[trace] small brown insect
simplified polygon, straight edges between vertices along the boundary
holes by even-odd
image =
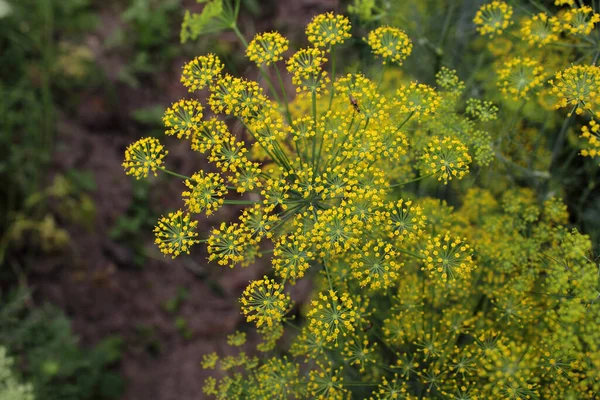
[[[351,104],[356,112],[360,113],[360,108],[358,102],[352,95],[353,94],[349,94],[349,99]]]

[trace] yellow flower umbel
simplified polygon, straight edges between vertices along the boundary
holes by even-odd
[[[168,135],[173,135],[180,139],[184,137],[187,139],[198,131],[203,115],[203,108],[199,101],[193,100],[180,100],[167,109],[163,117],[163,121],[167,130],[164,132]]]
[[[318,337],[330,342],[334,342],[334,346],[338,347],[338,338],[345,337],[353,332],[356,328],[359,318],[357,311],[356,306],[348,293],[342,293],[339,297],[335,291],[331,290],[327,293],[319,293],[319,299],[311,301],[311,307],[307,315],[309,322],[309,328],[312,333]]]
[[[555,106],[556,109],[567,107],[571,108],[570,114],[574,109],[577,114],[581,114],[586,110],[592,110],[599,104],[600,74],[600,67],[585,65],[573,65],[565,70],[557,72],[554,80],[549,81],[552,85],[552,94],[556,95],[558,100]]]
[[[218,265],[233,267],[238,264],[246,266],[254,260],[250,256],[254,254],[257,247],[256,243],[251,241],[251,236],[249,232],[236,223],[232,224],[221,223],[220,228],[213,228],[208,239],[208,243],[207,250],[209,254],[209,261],[217,261]]]
[[[421,207],[414,204],[411,200],[405,201],[401,198],[400,200],[388,203],[386,209],[385,215],[386,223],[385,229],[389,236],[389,238],[394,240],[399,243],[405,241],[410,241],[416,239],[421,236],[425,227],[426,218],[423,214]]]
[[[526,41],[531,45],[535,45],[541,48],[541,47],[558,41],[561,27],[557,17],[548,17],[548,15],[544,13],[540,13],[532,16],[524,18],[521,22],[521,27],[520,32],[523,38]]]
[[[451,238],[447,232],[444,236],[440,235],[430,238],[427,243],[425,248],[421,252],[425,258],[425,265],[422,269],[429,272],[430,278],[439,275],[444,281],[448,278],[454,279],[459,276],[464,276],[472,271],[475,267],[472,258],[470,246],[465,243],[465,239],[455,238]]]
[[[133,175],[138,179],[147,177],[150,171],[157,175],[157,169],[161,168],[163,158],[168,153],[156,138],[149,137],[147,138],[143,138],[129,145],[125,152],[125,158],[122,165],[124,168],[127,175]]]
[[[224,66],[218,57],[213,54],[209,54],[197,57],[183,67],[183,72],[181,77],[181,81],[186,88],[191,92],[202,89],[211,84],[216,77],[220,74],[224,67]]]
[[[311,369],[309,373],[309,379],[307,387],[312,399],[321,400],[343,400],[349,398],[349,391],[344,386],[342,368],[334,369],[330,362],[328,365],[324,365],[318,361],[316,369]]]
[[[388,26],[382,26],[370,32],[366,40],[371,49],[374,54],[383,58],[383,64],[389,63],[395,63],[399,65],[412,53],[412,43],[411,41],[404,31]]]
[[[407,86],[402,86],[396,93],[395,105],[397,110],[401,113],[410,114],[417,120],[421,120],[421,117],[426,117],[434,113],[439,106],[441,98],[434,88],[427,85],[416,82],[412,82]]]
[[[315,16],[306,28],[306,34],[309,40],[315,47],[328,48],[334,45],[343,43],[347,39],[351,37],[350,30],[350,22],[347,17],[340,15],[336,15],[330,12]]]
[[[271,327],[275,324],[279,324],[285,315],[290,309],[290,297],[283,292],[284,286],[265,276],[263,279],[252,281],[249,286],[245,289],[240,300],[242,307],[242,311],[246,318],[247,322],[255,322],[256,326],[260,327],[264,325]]]
[[[483,122],[492,121],[497,119],[498,107],[489,101],[483,101],[479,99],[471,98],[467,100],[466,112],[475,118]]]
[[[581,150],[581,155],[587,157],[600,157],[600,125],[595,120],[591,120],[588,126],[583,126],[581,132],[581,137],[587,140],[588,147]]]
[[[600,14],[595,13],[591,7],[587,6],[583,6],[581,7],[569,9],[562,17],[563,22],[564,20],[563,27],[565,32],[574,35],[589,35],[592,31],[597,23],[600,22]]]
[[[182,253],[190,254],[189,248],[200,241],[195,238],[199,235],[193,230],[198,226],[198,221],[191,221],[189,214],[185,214],[180,210],[169,213],[167,217],[161,217],[154,229],[155,237],[155,242],[158,246],[161,252],[167,255],[171,255],[173,259]]]
[[[206,209],[206,215],[210,215],[218,209],[224,202],[223,196],[227,193],[223,178],[218,173],[205,173],[202,171],[196,173],[189,179],[185,180],[185,185],[191,190],[182,192],[182,196],[185,204],[191,213],[200,213]]]
[[[442,181],[446,184],[455,177],[460,180],[469,172],[469,165],[472,160],[468,152],[468,148],[461,142],[457,139],[449,137],[442,138],[434,138],[428,145],[425,152],[422,157],[424,164],[424,168],[432,175],[438,175],[438,181]]]
[[[505,29],[511,24],[511,19],[513,12],[512,7],[503,1],[497,1],[495,0],[490,3],[482,5],[478,11],[477,11],[473,21],[477,26],[477,31],[482,35],[488,35],[493,36],[497,34],[502,34]]]
[[[317,48],[309,48],[298,50],[287,62],[287,69],[292,75],[292,81],[297,87],[297,91],[321,92],[325,87],[328,82],[325,71],[323,71],[322,66],[327,60],[324,51]]]
[[[381,240],[369,240],[360,250],[353,254],[352,259],[351,268],[353,277],[358,280],[361,287],[367,287],[372,290],[379,290],[386,289],[395,285],[399,277],[398,272],[403,264],[397,260],[397,253],[393,248],[392,244]]]
[[[282,54],[289,48],[289,40],[277,32],[265,32],[267,33],[257,34],[249,44],[246,50],[246,56],[260,67],[263,65],[270,65],[283,59]]]
[[[504,95],[512,97],[514,99],[527,98],[533,90],[542,85],[545,78],[543,71],[543,67],[537,61],[527,57],[518,57],[510,60],[503,64],[502,68],[497,71],[498,75],[498,79],[497,86]]]

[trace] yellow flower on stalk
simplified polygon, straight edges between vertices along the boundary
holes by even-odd
[[[162,216],[157,223],[154,229],[155,237],[155,244],[157,244],[161,252],[167,255],[171,255],[173,259],[182,253],[190,254],[189,250],[192,245],[201,242],[196,238],[199,234],[193,230],[198,226],[198,221],[191,221],[189,214],[184,214],[182,210],[169,213],[167,217]]]
[[[227,74],[218,79],[210,88],[211,93],[208,100],[209,105],[214,113],[223,113],[228,115],[232,115],[240,119],[245,123],[251,122],[253,118],[260,114],[264,106],[268,103],[268,99],[260,86],[257,82],[231,76]]]
[[[246,266],[254,260],[247,255],[253,254],[257,246],[251,242],[249,233],[236,223],[232,224],[221,223],[220,228],[213,228],[208,238],[207,249],[209,255],[208,260],[212,261],[216,260],[219,265],[233,267],[237,264],[241,264],[242,266]]]
[[[157,173],[156,170],[161,168],[163,159],[168,153],[158,139],[150,137],[143,138],[129,145],[125,152],[125,158],[122,164],[127,175],[132,175],[139,179],[143,177],[146,178],[151,170],[156,177]]]
[[[173,135],[180,139],[184,137],[187,139],[198,131],[203,115],[203,108],[200,102],[193,100],[180,100],[167,109],[163,117],[163,121],[167,129],[165,133],[168,135]]]
[[[571,7],[575,5],[575,0],[555,0],[554,3],[554,5],[558,6],[567,5]]]
[[[513,12],[513,8],[505,2],[495,0],[490,3],[482,5],[475,15],[473,21],[477,26],[477,31],[482,35],[488,35],[492,36],[502,34],[505,29],[508,28],[511,23],[511,19]]]
[[[334,45],[343,43],[347,39],[351,37],[350,30],[351,28],[349,19],[342,15],[336,15],[330,12],[315,16],[306,28],[306,35],[308,36],[308,40],[316,47],[326,48]]]
[[[230,141],[232,136],[228,129],[226,123],[216,117],[213,117],[208,120],[201,123],[198,127],[197,131],[193,134],[191,142],[191,149],[200,153],[204,153],[215,148],[219,148],[224,143]]]
[[[410,114],[417,120],[420,121],[422,117],[426,117],[434,113],[440,105],[441,97],[435,90],[435,89],[427,85],[416,82],[411,82],[408,86],[404,85],[396,91],[396,97],[394,100],[394,104],[401,113]]]
[[[310,266],[310,262],[314,256],[309,242],[301,233],[297,235],[292,234],[288,235],[282,235],[275,243],[273,252],[272,265],[277,275],[293,284],[304,276],[305,272]]]
[[[446,184],[455,177],[461,180],[469,171],[469,165],[472,159],[468,152],[468,148],[462,142],[457,139],[449,137],[434,138],[428,145],[421,159],[424,161],[424,167],[426,172],[438,176],[438,181],[442,181]]]
[[[283,59],[282,54],[289,48],[289,40],[277,32],[264,32],[266,33],[257,34],[249,44],[246,50],[246,55],[248,58],[259,66],[272,64]]]
[[[414,205],[411,200],[405,201],[402,199],[394,202],[389,202],[386,207],[385,217],[387,221],[385,229],[388,234],[389,238],[397,241],[412,240],[421,236],[425,227],[426,216],[423,213],[421,207]]]
[[[353,277],[358,280],[361,287],[367,287],[372,290],[383,290],[395,285],[399,276],[398,272],[404,264],[396,259],[397,253],[393,248],[392,244],[381,240],[370,240],[358,251],[352,255],[353,260],[350,265]]]
[[[371,49],[374,54],[383,58],[383,64],[389,62],[401,65],[404,60],[412,53],[412,43],[411,41],[404,31],[388,26],[383,26],[377,28],[369,33],[366,40]]]
[[[246,318],[247,322],[254,322],[258,328],[265,325],[270,327],[281,322],[286,313],[290,310],[290,305],[291,301],[289,295],[283,292],[284,288],[281,284],[264,276],[263,279],[252,281],[249,286],[245,289],[240,300],[242,311]]]
[[[348,293],[343,293],[339,296],[335,291],[331,290],[325,293],[319,293],[318,300],[311,301],[311,307],[307,314],[309,322],[309,329],[317,336],[329,342],[334,342],[334,346],[338,347],[338,340],[340,336],[345,337],[354,332],[359,321],[356,306]]]
[[[216,55],[211,54],[200,56],[195,58],[195,59],[184,65],[181,81],[186,88],[191,92],[202,89],[211,84],[214,79],[220,74],[224,67],[224,65]]]
[[[600,125],[595,120],[591,120],[588,126],[583,126],[581,130],[581,137],[587,140],[588,147],[581,150],[581,155],[585,157],[600,157]]]
[[[310,394],[312,399],[319,400],[342,400],[350,398],[348,389],[344,387],[342,368],[334,369],[331,363],[324,365],[319,361],[317,361],[316,369],[311,369],[309,373],[309,379],[307,384],[307,388]]]
[[[545,13],[539,13],[529,17],[524,18],[521,22],[521,27],[520,32],[523,38],[526,41],[531,45],[536,45],[540,48],[544,46],[558,41],[561,27],[557,17],[550,17]]]
[[[302,91],[319,92],[325,89],[328,79],[325,72],[322,68],[323,64],[327,61],[324,51],[316,47],[298,50],[287,62],[287,69],[292,75],[292,81],[297,87],[298,92]]]
[[[586,110],[592,110],[599,104],[600,76],[600,67],[593,65],[573,65],[565,70],[557,72],[554,80],[548,81],[552,86],[552,94],[556,95],[558,100],[554,107],[557,109],[567,107],[574,108],[577,114],[581,114]]]
[[[425,266],[422,269],[428,272],[430,277],[438,276],[445,280],[449,278],[454,279],[458,276],[465,276],[475,269],[475,265],[472,259],[471,250],[470,246],[465,243],[465,239],[457,238],[451,238],[447,232],[446,234],[432,237],[428,240],[426,246],[421,252],[424,257]]]
[[[583,6],[581,7],[569,9],[562,17],[564,31],[574,35],[589,35],[592,31],[597,23],[600,22],[600,14],[595,13],[591,7],[587,6]]]
[[[543,68],[538,61],[532,59],[527,57],[516,57],[504,63],[501,68],[497,71],[498,77],[497,85],[502,93],[515,99],[523,98],[527,98],[532,91],[542,85],[545,78]]]
[[[186,186],[190,190],[182,192],[182,196],[185,204],[191,213],[200,213],[206,209],[206,215],[210,215],[218,209],[224,202],[223,197],[227,192],[223,179],[218,173],[205,173],[200,171],[184,182]]]

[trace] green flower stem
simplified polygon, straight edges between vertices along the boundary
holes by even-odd
[[[380,384],[376,382],[346,382],[342,381],[341,384],[343,386],[354,386],[358,387],[359,386],[377,386]]]
[[[552,170],[557,160],[559,154],[563,147],[566,134],[571,123],[573,121],[577,105],[571,112],[569,116],[564,121],[560,131],[554,144],[553,147],[550,165],[549,170]]]
[[[245,200],[224,200],[224,204],[237,205],[247,205],[262,204],[262,202],[261,201]]]
[[[187,180],[191,179],[192,178],[169,170],[162,167],[158,167],[156,168],[166,173],[179,178]]]
[[[414,253],[407,250],[402,249],[398,248],[394,248],[395,251],[409,255],[418,259],[425,260],[426,258],[420,255]]]
[[[286,115],[288,120],[288,124],[293,127],[292,117],[290,112],[289,105],[287,97],[287,95],[283,82],[279,68],[278,69],[276,65],[275,68],[277,77],[283,97],[285,105],[286,111]]]
[[[288,326],[298,331],[301,331],[301,328],[296,325],[295,325],[291,323],[286,319],[281,320]]]
[[[434,175],[434,173],[430,173],[430,174],[420,176],[420,177],[408,181],[388,186],[391,188],[392,188],[405,185],[411,183],[419,181],[426,178]]]
[[[398,131],[411,119],[415,112],[411,112],[405,120],[396,128],[396,132]]]
[[[383,65],[380,76],[378,82],[377,86],[376,91],[379,92],[380,87],[382,83],[384,76],[387,70],[389,64],[387,63]]]
[[[331,86],[331,90],[328,108],[329,111],[331,108],[333,99],[335,91],[334,82],[335,81],[336,63],[335,48],[332,46],[330,46],[332,65],[331,82],[332,82]]]

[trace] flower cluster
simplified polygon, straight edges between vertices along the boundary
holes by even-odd
[[[125,152],[125,158],[122,165],[125,170],[127,175],[133,175],[138,179],[147,177],[151,170],[157,176],[157,169],[160,169],[164,158],[168,153],[160,143],[158,139],[150,137],[146,137],[137,141],[128,146]]]
[[[498,87],[502,93],[515,99],[523,98],[527,98],[531,91],[542,85],[545,77],[542,66],[537,61],[527,57],[523,58],[517,57],[506,62],[498,71]]]
[[[265,65],[269,65],[283,59],[282,54],[289,48],[289,41],[278,32],[267,32],[258,35],[250,42],[246,51],[246,55],[251,61],[255,62],[258,66]]]
[[[460,140],[449,137],[436,138],[428,144],[425,152],[422,157],[425,169],[432,175],[436,175],[439,181],[444,181],[445,185],[454,178],[461,179],[469,172],[469,163],[472,161],[467,148]]]
[[[326,13],[315,16],[306,28],[306,34],[309,40],[314,46],[326,48],[334,45],[343,43],[347,39],[351,37],[350,30],[350,22],[348,18],[342,15],[335,15],[332,13]]]
[[[218,57],[213,54],[207,54],[196,58],[188,63],[183,68],[183,72],[181,78],[181,82],[191,92],[205,88],[208,85],[220,74],[224,67],[224,66]]]
[[[483,5],[477,12],[473,20],[477,26],[478,32],[483,35],[491,35],[502,34],[505,29],[511,24],[511,19],[513,12],[512,7],[505,2],[495,0],[490,3]]]
[[[554,79],[549,82],[552,84],[552,93],[557,96],[556,109],[568,107],[573,110],[578,114],[582,114],[585,110],[593,111],[597,106],[600,101],[600,67],[594,66],[574,65],[562,71],[557,72]]]
[[[183,253],[189,254],[191,246],[200,242],[197,238],[198,234],[195,230],[199,221],[192,221],[189,214],[185,214],[180,210],[175,212],[169,213],[167,217],[161,217],[154,229],[156,239],[155,242],[163,253],[171,255],[174,258]]]
[[[535,147],[544,147],[537,123],[551,131],[554,121],[540,121],[533,110],[537,92],[556,97],[556,104],[596,114],[596,65],[567,66],[543,53],[550,46],[563,44],[566,20],[537,12],[522,18],[520,27],[511,25],[513,8],[495,0],[481,8],[474,19],[480,33],[498,38],[506,31],[522,30],[522,43],[513,50],[492,51],[497,79],[482,79],[482,89],[474,87],[477,76],[465,84],[454,71],[442,66],[428,85],[417,82],[390,64],[400,65],[412,53],[412,43],[405,31],[388,26],[373,29],[364,40],[385,65],[372,80],[372,71],[336,73],[336,49],[350,37],[350,19],[330,13],[316,16],[305,30],[310,45],[291,54],[284,62],[298,93],[292,101],[271,79],[289,44],[278,32],[260,33],[248,44],[246,56],[260,67],[265,84],[222,73],[222,63],[212,55],[197,57],[181,78],[188,88],[208,88],[207,105],[215,116],[205,117],[200,100],[176,102],[165,115],[165,130],[205,156],[211,167],[187,177],[168,170],[161,163],[165,153],[156,141],[152,150],[140,145],[138,168],[123,164],[138,177],[158,168],[181,178],[187,188],[181,196],[188,213],[180,210],[161,218],[155,229],[158,249],[174,257],[205,241],[209,261],[225,267],[249,266],[262,256],[270,267],[262,278],[250,281],[240,297],[240,311],[257,330],[259,357],[243,352],[246,336],[238,333],[227,339],[234,349],[225,356],[206,354],[202,366],[216,372],[205,381],[204,392],[220,399],[269,398],[470,399],[595,398],[600,388],[600,351],[596,338],[598,318],[597,267],[589,256],[592,247],[590,238],[564,226],[570,219],[564,201],[510,183],[547,178],[550,155]],[[241,206],[210,229],[193,214],[217,212],[225,205]],[[594,120],[581,130],[583,138],[597,148],[599,127]],[[305,301],[291,295],[294,286],[312,288]],[[545,71],[562,70],[551,83],[546,81]],[[482,93],[496,93],[489,101],[470,97]],[[582,155],[596,156],[596,149],[584,149]],[[471,170],[478,171],[472,179],[464,179]],[[427,195],[446,196],[447,202]],[[526,121],[517,117],[528,112]]]
[[[394,63],[399,65],[412,53],[412,43],[411,41],[404,31],[397,28],[386,26],[382,26],[370,32],[367,39],[367,43],[371,48],[374,54],[383,58],[383,64],[390,63]]]
[[[600,157],[600,126],[595,120],[591,120],[588,126],[583,126],[581,132],[581,137],[587,140],[588,147],[581,150],[581,154],[586,157]]]

